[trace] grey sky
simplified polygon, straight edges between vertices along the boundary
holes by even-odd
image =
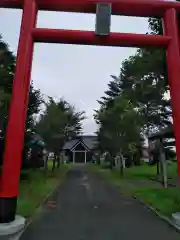
[[[114,74],[118,75],[121,64],[121,62],[136,51],[136,49],[128,48],[95,47],[89,46],[63,45],[57,44],[36,44],[33,62],[32,77],[35,87],[40,89],[44,96],[50,95],[55,98],[63,97],[71,103],[75,104],[78,110],[85,110],[87,118],[84,122],[84,133],[94,133],[96,126],[92,116],[93,114],[93,109],[99,108],[96,100],[102,96],[110,79],[110,74]],[[71,29],[94,30],[95,22],[95,16],[91,15],[49,12],[40,12],[38,16],[38,27]],[[9,45],[11,49],[16,53],[21,19],[21,10],[8,10],[0,9],[0,14],[1,18],[0,25],[0,33],[2,33],[4,39]],[[112,22],[111,31],[135,33],[146,33],[148,30],[148,24],[147,19],[120,17],[112,16]]]

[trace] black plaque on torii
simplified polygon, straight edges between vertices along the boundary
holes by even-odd
[[[95,34],[99,36],[108,36],[110,34],[111,16],[111,3],[105,3],[101,2],[96,4],[96,21],[95,30]]]

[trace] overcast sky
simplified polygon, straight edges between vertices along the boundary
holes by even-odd
[[[55,44],[36,44],[33,61],[32,77],[35,87],[40,89],[44,96],[48,95],[57,98],[63,97],[68,101],[76,106],[78,110],[85,110],[87,118],[84,122],[84,132],[87,134],[93,134],[96,129],[96,125],[93,119],[93,110],[98,108],[97,100],[102,96],[107,87],[111,74],[119,75],[119,70],[122,62],[137,50],[134,48],[122,48],[82,46]],[[95,22],[95,16],[86,14],[43,12],[39,12],[38,17],[38,27],[89,30],[94,30]],[[0,32],[12,51],[16,54],[20,27],[21,15],[21,10],[8,10],[0,9]],[[135,33],[146,33],[148,30],[148,23],[147,19],[129,17],[117,17],[113,16],[111,22],[111,31]]]

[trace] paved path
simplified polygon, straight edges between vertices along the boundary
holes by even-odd
[[[89,173],[85,167],[75,167],[67,174],[67,179],[61,187],[59,192],[53,198],[57,205],[45,206],[43,211],[27,229],[21,238],[21,240],[133,240],[131,239],[140,240],[180,240],[180,234],[149,211],[135,200],[120,195],[118,191],[103,181],[100,177],[96,177]]]

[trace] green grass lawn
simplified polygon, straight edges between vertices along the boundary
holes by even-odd
[[[176,187],[170,187],[167,189],[162,188],[160,189],[148,187],[144,187],[144,188],[136,188],[133,194],[137,196],[137,198],[138,198],[149,204],[153,207],[159,212],[165,215],[170,217],[172,213],[179,212],[180,210],[180,188]]]
[[[127,178],[148,179],[152,178],[156,178],[157,174],[156,166],[150,166],[147,164],[143,164],[140,166],[133,167],[129,168],[126,168],[124,172],[124,177]],[[177,177],[177,164],[176,162],[172,162],[172,163],[167,165],[167,173],[169,178],[173,178]]]
[[[156,167],[149,166],[145,164],[141,166],[125,169],[123,178],[121,178],[119,172],[101,168],[101,167],[96,165],[90,166],[90,170],[100,173],[105,179],[113,185],[119,188],[121,193],[126,195],[135,196],[139,199],[150,205],[154,208],[159,212],[169,217],[172,213],[180,211],[180,187],[168,187],[168,189],[164,189],[162,185],[149,179],[156,176]],[[176,163],[171,163],[173,164],[168,165],[168,176],[172,178],[177,177],[177,167]]]
[[[24,179],[20,181],[20,194],[18,200],[18,206],[17,213],[23,216],[28,218],[29,217],[34,213],[36,209],[42,202],[45,197],[54,189],[60,184],[69,168],[72,166],[70,165],[61,165],[59,169],[57,169],[53,172],[49,169],[46,173],[43,169],[29,170],[23,170],[22,173],[22,179]]]

